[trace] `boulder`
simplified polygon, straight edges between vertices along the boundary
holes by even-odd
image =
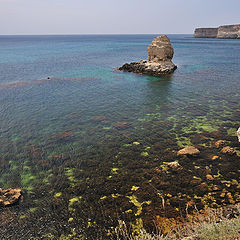
[[[169,162],[167,165],[168,169],[175,171],[179,171],[183,169],[181,165],[176,161],[172,162]]]
[[[216,148],[219,148],[224,146],[226,142],[223,140],[219,140],[216,142],[215,143]]]
[[[174,72],[177,68],[177,66],[172,63],[172,59],[174,54],[174,50],[170,42],[169,38],[165,35],[161,35],[153,39],[152,43],[149,45],[147,49],[148,53],[148,61],[141,60],[141,61],[131,63],[127,63],[122,66],[123,67],[118,68],[118,70],[128,72],[132,72],[140,74],[145,74],[153,76],[160,76],[164,74],[170,74]]]
[[[12,188],[4,190],[0,189],[0,207],[5,207],[18,203],[22,195],[22,193],[21,189],[10,189]]]
[[[183,155],[188,155],[192,156],[199,155],[200,153],[200,151],[196,148],[192,146],[188,146],[190,147],[186,147],[178,151],[177,154],[178,156]]]

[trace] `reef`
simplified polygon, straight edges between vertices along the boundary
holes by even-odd
[[[227,25],[221,26],[217,28],[196,28],[194,32],[194,37],[197,38],[213,38],[232,39],[240,39],[240,24],[235,24],[237,25]]]
[[[154,76],[160,76],[164,74],[170,74],[174,72],[177,68],[177,66],[172,63],[172,59],[174,54],[174,50],[170,42],[169,38],[165,35],[161,35],[153,39],[152,43],[149,45],[147,49],[148,53],[148,61],[141,60],[141,61],[129,63],[124,64],[122,67],[118,68],[118,70],[126,72],[132,72],[140,74],[144,74]]]

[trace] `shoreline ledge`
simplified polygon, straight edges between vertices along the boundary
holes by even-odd
[[[145,60],[141,60],[137,62],[127,63],[126,63],[121,67],[117,68],[117,70],[127,72],[131,72],[139,74],[144,74],[158,77],[167,74],[172,74],[177,68],[177,66],[172,63],[172,59],[174,54],[174,50],[170,42],[169,38],[165,35],[160,35],[162,36],[155,37],[152,42],[148,47],[147,49],[148,53],[148,61]]]

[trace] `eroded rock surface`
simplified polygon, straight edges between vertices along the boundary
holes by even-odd
[[[0,207],[5,207],[18,203],[22,195],[22,193],[21,189],[10,189],[12,188],[4,190],[0,189]]]
[[[172,63],[172,59],[174,54],[174,50],[170,42],[169,38],[165,35],[161,35],[153,39],[152,43],[148,47],[148,61],[141,60],[141,61],[131,63],[127,63],[122,66],[123,67],[118,68],[118,70],[128,72],[132,72],[140,74],[145,74],[153,76],[160,76],[164,74],[170,74],[174,72],[176,70],[177,66]]]

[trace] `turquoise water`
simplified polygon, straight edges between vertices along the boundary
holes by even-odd
[[[226,193],[231,193],[232,201],[239,202],[239,155],[230,156],[223,154],[214,146],[214,142],[220,139],[224,140],[239,153],[236,131],[240,124],[239,116],[240,84],[239,58],[240,44],[239,40],[195,39],[188,35],[169,35],[175,51],[173,62],[179,67],[172,76],[157,78],[121,72],[113,70],[124,63],[147,58],[147,47],[153,39],[154,35],[87,35],[77,36],[0,36],[0,188],[21,187],[24,193],[24,199],[19,205],[6,209],[1,209],[2,213],[0,234],[7,239],[58,239],[64,236],[90,239],[111,234],[118,224],[118,220],[123,220],[134,229],[142,227],[150,231],[154,230],[157,216],[173,218],[186,215],[186,205],[192,198],[199,209],[208,206],[218,207],[232,202]],[[183,147],[194,144],[202,153],[196,158],[177,157],[176,152]],[[182,172],[166,172],[166,162],[177,160],[184,167]],[[215,176],[214,181],[207,181],[206,174]],[[208,189],[202,190],[202,183],[207,183]],[[217,160],[211,161],[213,156],[219,156]],[[166,204],[163,208],[162,198]]]

